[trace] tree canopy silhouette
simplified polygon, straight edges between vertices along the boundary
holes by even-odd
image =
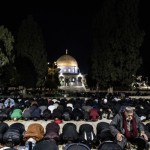
[[[18,63],[16,64],[20,65],[24,66],[28,64],[28,67],[24,67],[24,68],[20,66],[19,72],[22,74],[25,72],[30,72],[30,75],[26,76],[22,77],[24,78],[24,84],[26,81],[26,83],[30,82],[29,79],[29,76],[32,76],[34,77],[32,87],[39,87],[44,85],[45,83],[45,77],[47,73],[47,55],[46,50],[44,44],[44,40],[41,29],[40,28],[31,15],[26,18],[28,19],[23,20],[23,21],[19,29],[19,31],[17,37],[17,44],[16,48],[17,52],[17,56],[18,60],[24,58],[23,59],[21,64],[19,64],[19,61],[17,61]],[[28,63],[25,62],[29,59]],[[32,85],[29,83],[30,87]],[[30,71],[27,70],[30,69]],[[26,61],[23,61],[24,60]],[[30,65],[32,66],[29,66]],[[31,79],[32,77],[30,78]]]
[[[122,86],[127,87],[131,83],[133,74],[136,74],[142,63],[142,59],[140,56],[140,48],[142,44],[144,37],[144,31],[141,31],[138,25],[138,8],[139,0],[105,0],[102,4],[102,9],[97,14],[93,22],[93,49],[91,57],[91,65],[92,63],[91,69],[93,78],[96,82],[98,86],[104,87],[108,87],[109,85],[114,86]]]
[[[6,86],[11,84],[15,84],[12,82],[15,82],[16,68],[15,70],[14,63],[15,55],[13,47],[14,42],[14,38],[10,31],[6,28],[4,26],[0,26],[0,86]]]

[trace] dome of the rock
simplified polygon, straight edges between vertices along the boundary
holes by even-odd
[[[64,55],[58,58],[57,62],[57,66],[62,67],[60,66],[65,66],[68,67],[66,66],[71,67],[78,67],[78,64],[76,60],[74,60],[76,59],[71,56],[67,54]]]

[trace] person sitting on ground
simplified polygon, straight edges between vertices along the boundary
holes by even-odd
[[[144,127],[141,122],[138,116],[134,111],[134,108],[130,106],[126,106],[124,112],[118,113],[113,119],[110,123],[110,130],[111,134],[115,137],[115,139],[120,146],[124,149],[126,147],[128,148],[130,144],[129,143],[136,145],[137,145],[138,149],[136,150],[142,150],[147,147],[147,143],[148,139],[147,135],[145,134]]]

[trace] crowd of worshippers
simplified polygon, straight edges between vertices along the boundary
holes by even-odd
[[[63,120],[68,121],[73,120],[78,121],[82,120],[89,121],[95,121],[103,119],[104,117],[108,119],[112,119],[117,113],[123,110],[125,106],[129,105],[133,107],[134,107],[136,113],[140,118],[142,121],[149,120],[150,118],[150,101],[145,99],[132,99],[128,97],[122,98],[107,96],[107,98],[99,97],[86,99],[78,98],[73,98],[68,100],[64,98],[61,99],[57,98],[59,99],[42,98],[20,99],[13,99],[9,97],[10,98],[2,99],[0,101],[0,121],[9,120],[17,120],[21,119],[26,120],[44,120],[46,121],[51,119],[61,123]]]
[[[149,119],[149,112],[150,106],[149,100],[144,99],[140,99],[136,100],[128,97],[121,98],[109,96],[107,98],[99,97],[86,99],[77,98],[68,100],[66,99],[34,98],[32,99],[15,99],[9,98],[5,99],[1,99],[0,104],[0,143],[2,147],[0,150],[7,149],[11,149],[40,150],[57,150],[59,145],[64,145],[64,150],[71,150],[80,149],[76,146],[85,147],[81,149],[88,150],[92,148],[100,150],[114,150],[112,149],[121,150],[129,149],[134,146],[138,150],[148,150],[148,143],[150,140],[150,123],[142,122]],[[44,120],[49,121],[44,130],[42,125],[35,122],[29,125],[26,131],[24,126],[22,123],[16,122],[9,126],[5,121],[10,119],[17,120],[21,119],[28,120],[33,120],[35,121],[43,119]],[[86,121],[94,121],[101,120],[103,116],[108,118],[106,119],[111,119],[111,123],[103,122],[97,122],[96,133],[94,131],[93,126]],[[75,120],[78,121],[83,120],[86,122],[80,125],[78,132],[76,125],[68,121]],[[64,120],[68,122],[62,126],[62,131],[60,134],[60,128],[59,124]],[[73,143],[79,143],[74,145]]]
[[[58,150],[60,145],[63,145],[63,150],[89,150],[93,149],[100,150],[131,150],[131,148],[136,148],[136,150],[148,150],[149,146],[147,145],[150,140],[150,123],[143,124],[140,119],[135,113],[133,107],[129,106],[126,106],[123,111],[115,115],[115,116],[110,123],[104,122],[102,121],[97,123],[95,131],[94,128],[91,124],[86,122],[80,125],[78,129],[75,123],[68,122],[62,126],[62,131],[60,132],[60,124],[53,121],[48,122],[45,128],[37,122],[31,123],[26,129],[23,123],[16,122],[12,124],[8,125],[5,121],[0,123],[0,150],[54,150]]]

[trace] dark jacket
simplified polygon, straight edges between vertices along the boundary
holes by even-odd
[[[123,127],[123,118],[121,113],[118,113],[113,119],[110,123],[110,126],[109,127],[112,135],[115,137],[118,132],[123,133],[121,134],[125,134],[125,131]],[[139,134],[141,131],[144,131],[144,128],[138,116],[136,116],[138,115],[134,113],[134,115],[136,122],[136,126],[138,130]]]
[[[41,110],[38,106],[34,105],[33,104],[30,108],[31,119],[35,118],[39,118],[40,120],[41,114]]]

